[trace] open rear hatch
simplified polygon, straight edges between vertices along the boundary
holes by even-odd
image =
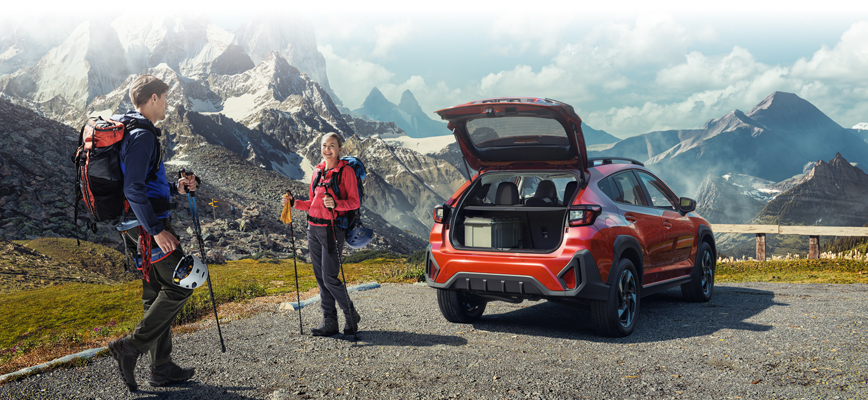
[[[441,118],[448,121],[448,126],[453,132],[464,156],[470,167],[477,171],[487,167],[512,165],[516,167],[531,166],[542,162],[554,165],[572,166],[581,171],[585,171],[587,164],[587,152],[581,128],[581,120],[571,106],[554,100],[535,98],[498,98],[472,102],[437,111]]]

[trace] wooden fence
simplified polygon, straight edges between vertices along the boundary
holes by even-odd
[[[752,233],[756,234],[756,261],[766,261],[766,243],[765,238],[766,234],[799,235],[809,236],[809,250],[808,259],[819,259],[819,236],[868,236],[868,227],[843,227],[821,226],[791,226],[769,225],[747,225],[725,224],[712,224],[711,228],[714,233]]]

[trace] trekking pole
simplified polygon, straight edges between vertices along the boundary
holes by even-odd
[[[357,332],[358,330],[353,316],[354,314],[354,306],[350,298],[342,264],[342,252],[339,246],[338,236],[336,236],[335,225],[335,212],[334,207],[330,209],[331,221],[331,226],[335,242],[335,248],[338,254],[339,267],[344,286],[347,299],[349,314],[348,320],[353,330],[353,342],[357,341]]]
[[[203,264],[206,259],[205,257],[204,243],[199,222],[198,214],[196,206],[195,191],[187,191],[187,197],[189,206],[192,213],[195,231]],[[216,322],[222,352],[225,354],[226,350],[217,312],[216,304],[211,281],[211,274],[210,270],[207,279],[208,287]],[[179,172],[179,176],[184,179],[188,175],[193,175],[193,172],[186,172],[183,168]]]
[[[296,249],[295,245],[291,211],[292,205],[290,200],[287,200],[287,204],[284,205],[284,209],[281,216],[281,221],[286,224],[289,224],[291,239],[293,256],[295,277],[297,300],[297,306],[299,317],[299,324],[300,334],[303,334],[302,318],[301,311],[299,283],[298,277]],[[284,198],[293,199],[293,197],[289,189],[287,189]]]

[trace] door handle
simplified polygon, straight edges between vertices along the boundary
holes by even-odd
[[[666,229],[670,229],[672,228],[672,224],[669,222],[664,222],[663,225]]]
[[[637,219],[634,215],[630,214],[626,214],[624,218],[629,222],[631,223],[635,223],[637,220]]]

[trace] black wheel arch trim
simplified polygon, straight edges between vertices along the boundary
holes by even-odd
[[[707,225],[702,224],[697,229],[698,235],[697,248],[699,247],[699,243],[705,241],[709,242],[710,247],[711,246],[713,258],[717,259],[717,251],[714,236],[711,228]],[[708,240],[704,239],[708,238]]]
[[[644,253],[639,242],[635,237],[627,235],[620,235],[614,240],[613,247],[613,255],[612,266],[610,270],[617,266],[620,261],[621,257],[628,248],[634,250],[640,259],[638,263],[634,263],[634,268],[639,276],[640,288],[642,285],[644,272],[642,265],[642,258]],[[611,273],[607,279],[607,284],[611,285],[614,279]]]

